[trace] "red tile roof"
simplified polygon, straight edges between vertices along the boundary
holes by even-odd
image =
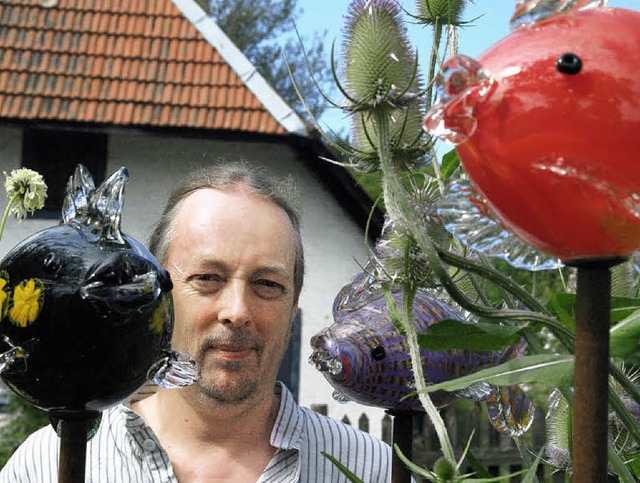
[[[261,101],[245,84],[229,64],[170,0],[58,0],[51,9],[41,6],[53,0],[0,0],[0,118],[28,120],[52,120],[90,122],[135,126],[161,126],[241,130],[259,133],[286,133],[287,129],[273,116]]]

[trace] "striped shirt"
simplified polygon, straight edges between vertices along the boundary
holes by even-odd
[[[287,388],[278,383],[276,393],[281,392],[281,401],[278,415],[271,434],[271,444],[276,451],[259,479],[258,483],[295,482],[349,482],[321,452],[325,452],[333,456],[365,482],[380,483],[391,481],[391,449],[386,443],[366,433],[297,405]],[[87,446],[86,482],[117,483],[148,482],[161,483],[177,482],[169,459],[153,432],[135,412],[122,404],[104,411],[100,427]],[[47,426],[31,435],[17,450],[0,473],[0,483],[55,483],[58,478],[59,439],[51,427]]]

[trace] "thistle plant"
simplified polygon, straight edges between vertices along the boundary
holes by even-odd
[[[435,72],[446,57],[456,52],[457,27],[470,23],[462,17],[469,0],[416,0],[413,20],[425,25],[433,34],[426,77],[421,74],[416,52],[409,42],[401,7],[393,0],[352,0],[345,17],[341,60],[337,69],[333,58],[335,80],[346,101],[340,107],[351,116],[351,143],[333,139],[329,142],[342,156],[344,165],[355,170],[379,174],[386,217],[383,234],[371,251],[371,265],[381,285],[401,289],[404,295],[401,307],[396,307],[392,296],[387,299],[396,316],[395,322],[407,337],[417,394],[437,433],[443,456],[431,471],[403,460],[414,472],[432,481],[460,481],[470,475],[462,475],[462,459],[456,459],[444,422],[428,395],[433,390],[460,390],[479,383],[499,385],[537,383],[556,391],[568,413],[572,407],[572,375],[575,334],[575,293],[565,281],[570,269],[539,275],[513,269],[463,248],[459,240],[445,232],[436,207],[448,181],[464,176],[454,150],[439,159],[433,141],[422,130],[422,114],[432,104]],[[503,335],[507,341],[513,334],[526,340],[529,354],[491,369],[485,369],[459,379],[426,388],[422,371],[420,349],[430,347],[419,344],[413,320],[413,301],[418,289],[446,290],[446,297],[477,320],[481,318],[493,327],[482,340],[489,351]],[[637,481],[640,471],[636,449],[640,447],[640,425],[638,421],[640,391],[635,381],[612,362],[609,398],[612,410],[611,422],[620,436],[609,443],[609,462],[622,482]],[[611,335],[611,356],[617,359],[629,357],[636,351],[640,340],[640,306],[638,277],[624,265],[615,275]],[[522,441],[515,438],[526,469],[525,481],[536,481],[535,471],[543,452],[535,460]],[[450,349],[466,348],[458,333],[452,333],[449,338]],[[561,445],[566,448],[571,442],[562,440]]]
[[[425,25],[435,25],[437,24],[459,26],[469,22],[461,20],[467,3],[467,0],[416,0],[416,9],[417,13],[416,17]]]
[[[546,418],[547,436],[547,444],[545,448],[546,461],[553,467],[571,472],[572,468],[571,452],[573,416],[570,405],[559,389],[555,389],[550,394],[548,400],[548,410]],[[640,463],[640,444],[631,434],[627,426],[616,411],[610,411],[608,420],[608,438],[610,446],[626,461],[637,467]],[[611,384],[623,405],[635,421],[636,425],[640,425],[640,404],[625,392],[613,377]],[[640,387],[640,370],[626,370],[623,364],[619,369],[634,386]],[[614,473],[615,469],[611,466],[610,471]]]
[[[344,37],[344,56],[343,63],[347,89],[345,95],[353,104],[355,130],[362,129],[370,149],[375,149],[376,164],[382,175],[383,194],[389,218],[395,229],[406,232],[410,237],[415,230],[422,229],[418,214],[408,200],[406,191],[400,180],[400,169],[410,167],[404,146],[398,142],[406,132],[411,135],[421,130],[416,61],[400,16],[400,7],[393,0],[354,0],[350,6]],[[416,330],[413,324],[413,301],[417,288],[412,279],[405,279],[403,304],[400,310],[400,323],[409,343],[412,365],[421,403],[434,425],[445,458],[454,463],[455,456],[444,422],[432,401],[426,393]],[[367,153],[371,151],[363,149],[362,136],[354,136],[361,141],[356,151]],[[419,133],[410,146],[416,145],[421,136]],[[401,128],[397,128],[399,115],[402,119]]]
[[[411,165],[426,153],[423,139],[425,135],[421,127],[421,120],[424,115],[423,102],[420,97],[421,84],[417,69],[417,57],[409,43],[406,29],[400,19],[400,9],[393,0],[357,0],[352,3],[347,16],[344,37],[342,67],[345,83],[341,88],[349,103],[348,109],[353,112],[352,123],[353,149],[349,158],[358,170],[367,171],[380,169],[377,126],[372,111],[386,111],[389,119],[389,148],[394,161],[402,166]]]

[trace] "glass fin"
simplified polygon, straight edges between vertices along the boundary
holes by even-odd
[[[489,418],[493,426],[500,432],[512,437],[518,437],[523,435],[531,425],[533,421],[535,408],[522,389],[518,386],[501,387],[497,388],[493,395],[486,400],[486,407]]]
[[[606,0],[517,0],[515,11],[510,21],[510,27],[512,31],[534,24],[540,21],[573,11],[602,6],[606,6]]]
[[[16,346],[6,335],[0,333],[0,336],[3,340],[5,344],[9,346],[9,349],[0,354],[0,374],[1,374],[11,367],[13,371],[26,371],[26,359],[28,355],[28,352],[20,346]]]
[[[125,244],[120,231],[120,226],[124,196],[124,188],[129,178],[128,171],[124,166],[114,173],[96,189],[91,175],[84,166],[78,165],[74,174],[70,177],[66,190],[62,213],[63,222],[84,230],[91,239],[108,241]]]
[[[341,404],[343,404],[347,403],[351,401],[351,399],[344,395],[340,392],[338,390],[334,390],[332,394],[332,398],[337,402]]]
[[[492,385],[485,382],[480,382],[471,385],[466,388],[461,390],[455,391],[455,395],[462,398],[469,399],[473,401],[478,402],[483,401],[489,398],[495,391],[496,387]]]
[[[423,128],[430,134],[453,144],[460,144],[466,141],[476,131],[477,121],[475,117],[476,107],[487,101],[497,85],[487,69],[475,60],[467,56],[460,54],[449,59],[442,66],[436,78],[436,91],[438,100],[424,117]]]
[[[166,388],[173,389],[188,386],[200,380],[200,369],[196,361],[190,356],[184,353],[173,350],[163,351],[163,357],[155,363],[149,371],[149,379],[162,388]]]
[[[447,230],[469,247],[488,256],[497,257],[505,260],[514,267],[533,271],[555,269],[563,266],[562,262],[558,259],[550,257],[540,252],[504,228],[492,215],[483,197],[476,193],[469,181],[461,179],[450,184],[445,194],[438,204],[438,211]]]

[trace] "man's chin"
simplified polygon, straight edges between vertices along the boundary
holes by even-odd
[[[213,400],[219,403],[229,404],[242,402],[252,398],[257,392],[258,385],[256,381],[248,380],[246,377],[240,380],[228,381],[230,380],[220,381],[210,381],[202,380],[197,384],[200,390],[199,392],[205,397]]]

